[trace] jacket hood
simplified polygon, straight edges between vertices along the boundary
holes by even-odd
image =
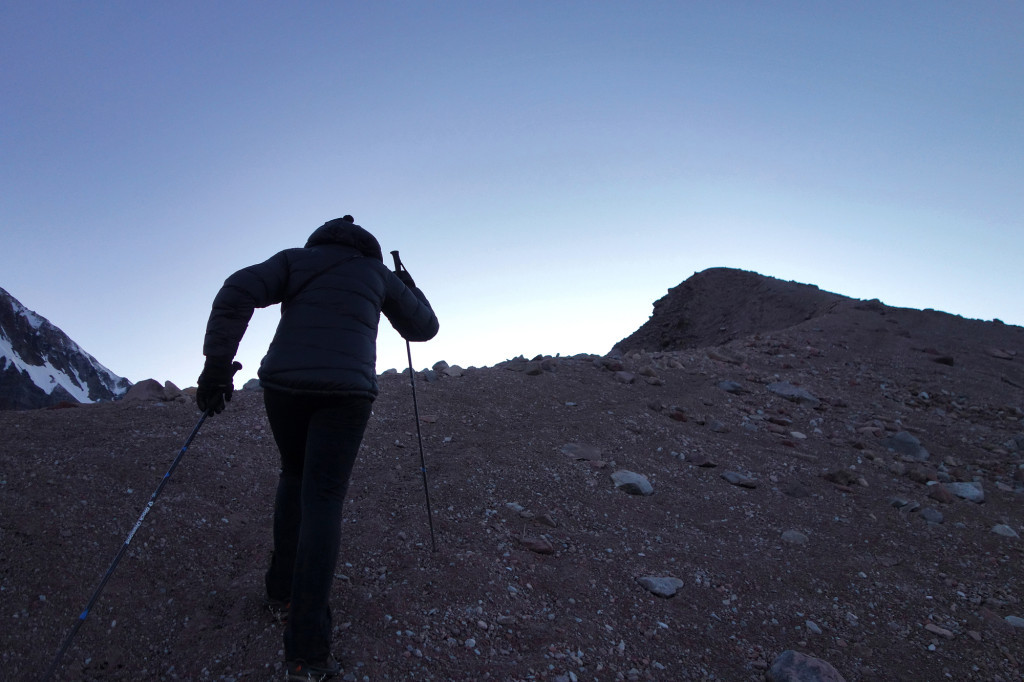
[[[382,252],[378,241],[373,235],[360,226],[340,218],[327,222],[312,233],[305,244],[305,248],[329,244],[337,244],[354,248],[361,252],[365,256],[383,262]]]

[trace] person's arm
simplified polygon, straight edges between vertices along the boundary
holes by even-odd
[[[212,414],[219,414],[231,399],[233,391],[233,375],[241,366],[232,362],[255,309],[281,302],[287,285],[288,267],[286,252],[281,252],[264,262],[239,270],[228,278],[215,297],[207,326],[203,349],[206,360],[198,381],[196,398],[199,409]]]
[[[287,252],[283,251],[262,263],[244,268],[228,277],[214,299],[204,341],[203,352],[206,357],[233,358],[256,308],[262,308],[282,301],[288,281],[288,267]]]
[[[428,341],[438,334],[439,322],[424,293],[416,286],[407,272],[402,271],[403,279],[395,273],[385,269],[386,277],[386,297],[381,310],[399,334],[408,341]]]

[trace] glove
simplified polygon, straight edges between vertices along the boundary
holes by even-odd
[[[196,398],[198,408],[204,412],[209,412],[210,416],[221,413],[231,399],[233,392],[233,375],[242,368],[241,363],[233,362],[228,358],[207,357],[204,368],[198,380]]]
[[[403,269],[404,270],[395,271],[395,275],[409,288],[414,288],[415,284],[413,279],[409,273],[409,272]]]

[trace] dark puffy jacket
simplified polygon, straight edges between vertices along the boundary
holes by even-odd
[[[227,279],[215,298],[204,341],[204,356],[232,359],[255,309],[282,302],[281,319],[258,374],[263,387],[305,394],[356,395],[376,398],[376,340],[381,311],[405,340],[426,341],[437,335],[438,321],[422,291],[408,287],[384,265],[379,244],[371,234],[359,226],[339,219],[324,224],[311,235],[304,248],[286,249],[262,263],[239,270]]]

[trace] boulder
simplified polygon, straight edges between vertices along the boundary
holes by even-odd
[[[169,381],[164,382],[163,390],[164,400],[174,400],[182,395],[182,391],[173,383]]]
[[[165,400],[165,391],[164,386],[154,379],[146,379],[132,385],[125,394],[123,400],[126,401],[160,401]]]

